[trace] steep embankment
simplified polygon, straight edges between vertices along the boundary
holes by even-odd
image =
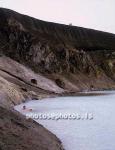
[[[103,32],[94,30],[77,27],[57,24],[46,22],[39,20],[23,15],[17,13],[13,11],[6,9],[0,9],[0,17],[1,21],[0,26],[0,38],[2,39],[0,42],[1,55],[5,55],[31,69],[38,74],[53,81],[50,82],[54,82],[49,87],[57,86],[57,93],[64,90],[61,89],[72,91],[78,91],[88,89],[110,89],[115,87],[114,83],[115,79],[114,72],[115,74],[115,54],[114,50],[115,44],[115,35],[113,34]],[[45,84],[45,89],[42,85],[42,89],[51,91],[52,88],[46,87],[46,81],[42,84]],[[38,79],[38,85],[41,89]],[[56,89],[53,91],[56,92]],[[58,89],[60,86],[60,90]]]
[[[56,136],[51,133],[42,126],[31,120],[27,120],[20,114],[14,111],[8,110],[0,106],[0,150],[23,150],[27,149],[28,150],[63,150],[61,143],[57,138]]]

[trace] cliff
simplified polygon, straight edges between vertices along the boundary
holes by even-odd
[[[115,35],[108,33],[79,27],[63,25],[54,23],[47,22],[35,19],[31,17],[25,16],[11,10],[0,8],[0,15],[0,48],[1,56],[4,55],[21,64],[29,68],[34,72],[43,76],[49,80],[52,80],[50,85],[55,86],[54,92],[58,92],[62,90],[58,88],[70,91],[79,91],[89,89],[94,86],[94,89],[111,89],[115,87],[114,85],[115,75],[114,77],[115,67],[115,54],[114,50],[115,44]],[[49,86],[44,90],[49,90]],[[46,80],[43,84],[47,85]],[[41,87],[38,82],[38,87]]]

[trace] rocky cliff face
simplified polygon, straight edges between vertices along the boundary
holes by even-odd
[[[17,13],[13,11],[0,8],[0,20],[1,18],[0,27],[0,49],[1,55],[4,55],[26,66],[31,69],[36,73],[40,74],[53,81],[59,87],[65,90],[74,91],[78,91],[82,90],[89,89],[94,86],[95,89],[110,89],[115,87],[114,85],[115,75],[114,77],[115,69],[115,54],[114,50],[115,46],[115,35],[113,34],[98,31],[94,30],[77,27],[57,24],[46,22],[39,20],[23,15]]]

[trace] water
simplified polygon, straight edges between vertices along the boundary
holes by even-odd
[[[43,125],[48,129],[59,137],[62,142],[63,145],[66,150],[114,150],[115,148],[115,96],[115,92],[113,91],[109,95],[77,97],[64,97],[49,99],[44,100],[40,101],[31,101],[26,103],[27,110],[22,110],[23,104],[19,105],[14,108],[24,114],[31,113],[35,113],[50,114],[52,113],[57,114],[61,113],[62,115],[65,114],[74,114],[72,113],[83,114],[81,115],[88,113],[93,114],[93,119],[89,120],[88,119],[80,120],[75,119],[75,120],[44,120],[35,120],[37,121]],[[32,108],[32,112],[29,112],[28,108]]]

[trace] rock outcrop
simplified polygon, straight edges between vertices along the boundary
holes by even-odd
[[[0,17],[1,21],[0,26],[0,48],[1,56],[4,55],[21,64],[25,66],[37,74],[37,75],[41,75],[39,79],[43,77],[47,79],[42,86],[40,85],[40,81],[35,78],[37,84],[38,82],[38,87],[42,88],[43,90],[48,90],[59,93],[65,91],[74,91],[74,92],[83,90],[88,89],[95,84],[94,89],[111,89],[115,88],[115,83],[114,85],[115,77],[114,75],[115,71],[115,54],[114,50],[115,46],[115,35],[109,33],[88,29],[77,27],[57,24],[43,21],[32,18],[18,13],[10,10],[1,8],[0,11]],[[50,86],[46,86],[48,79],[51,82]],[[57,84],[57,80],[61,82],[64,86]]]

